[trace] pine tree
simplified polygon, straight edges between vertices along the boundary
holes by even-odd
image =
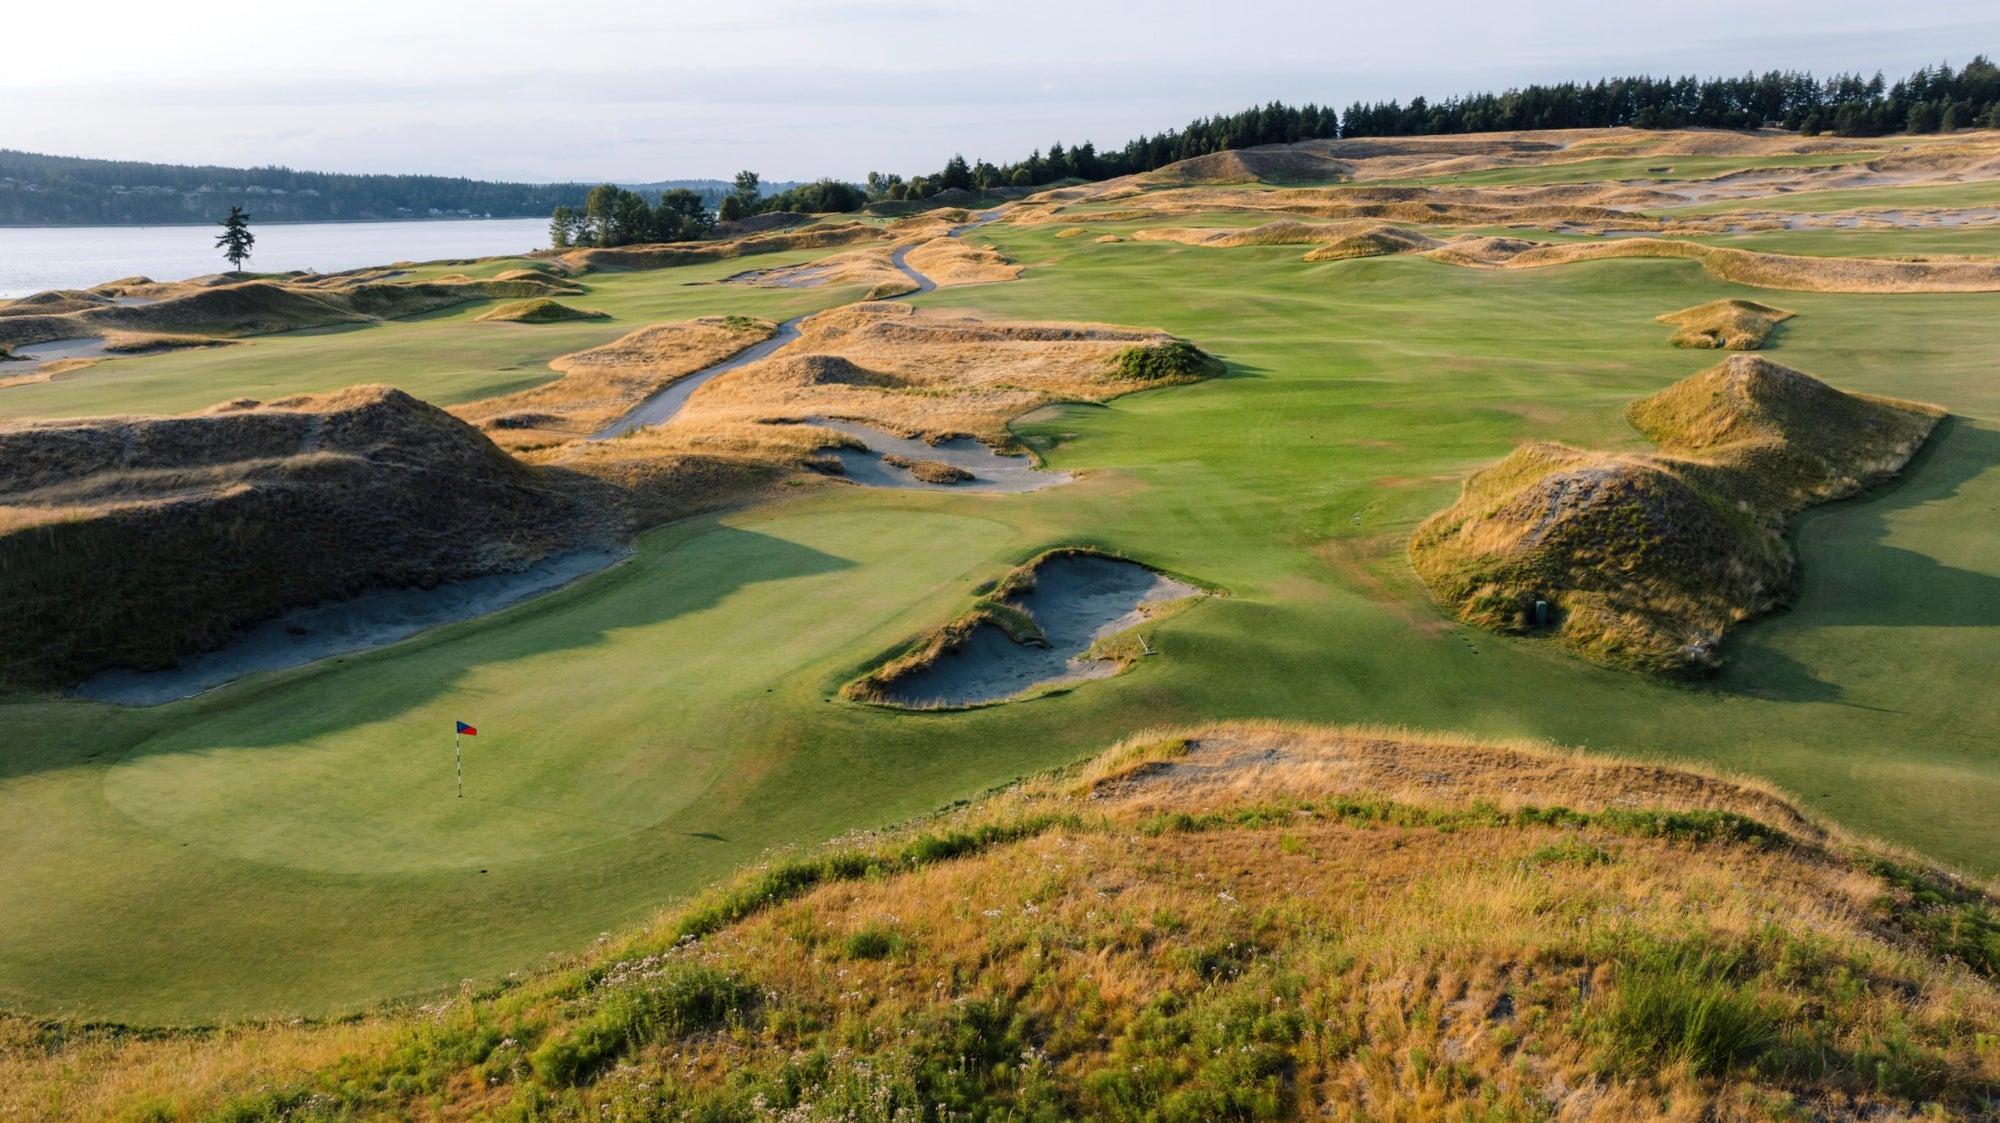
[[[245,260],[250,257],[255,238],[248,228],[250,215],[242,211],[241,207],[232,205],[229,214],[221,223],[224,232],[217,239],[216,248],[223,249],[225,258],[230,262],[233,270],[240,271]]]

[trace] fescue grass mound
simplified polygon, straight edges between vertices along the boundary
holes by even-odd
[[[1093,759],[936,817],[765,863],[626,936],[501,983],[326,1024],[277,1021],[204,1031],[139,1033],[0,1018],[0,1099],[52,1119],[400,1117],[1206,1120],[1510,1118],[1609,1120],[1977,1118],[2000,1081],[1997,901],[1935,868],[1826,830],[1770,789],[1705,774],[1448,737],[1267,723],[1148,731]]]
[[[1420,525],[1411,543],[1411,560],[1438,600],[1466,623],[1501,632],[1551,631],[1572,651],[1608,666],[1672,675],[1701,674],[1719,665],[1718,645],[1728,628],[1782,605],[1792,585],[1794,558],[1782,535],[1788,517],[1808,506],[1853,494],[1900,471],[1943,414],[1934,407],[1847,394],[1806,375],[1756,357],[1740,355],[1631,406],[1632,423],[1671,456],[1620,456],[1532,443],[1468,480],[1457,503]]]
[[[451,415],[391,388],[360,387],[325,396],[246,405],[237,401],[198,415],[19,423],[0,427],[0,572],[0,682],[41,688],[73,683],[107,667],[158,668],[223,641],[232,629],[302,606],[378,588],[420,586],[523,567],[552,553],[605,539],[612,530],[593,500],[513,458]]]
[[[1791,319],[1794,314],[1790,311],[1736,298],[1728,298],[1707,303],[1678,312],[1659,316],[1657,321],[1681,328],[1669,340],[1676,347],[1703,349],[1752,350],[1760,349],[1779,323]]]
[[[1627,416],[1633,426],[1669,454],[1734,470],[1742,481],[1738,492],[1761,506],[1795,509],[1844,497],[1891,477],[1905,465],[1944,414],[1938,407],[1840,391],[1814,378],[1758,356],[1733,357],[1628,407]]]
[[[583,320],[607,318],[606,313],[590,309],[578,309],[546,297],[502,304],[476,317],[480,322],[493,321],[538,324],[568,322]]]

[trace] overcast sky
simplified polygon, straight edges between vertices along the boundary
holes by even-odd
[[[1271,99],[1338,104],[1630,73],[1717,75],[1764,69],[1886,70],[1892,78],[1924,64],[2000,52],[2000,14],[1991,0],[1932,0],[1908,6],[1872,0],[1695,0],[1643,5],[1584,0],[1351,4],[1286,0],[977,0],[629,0],[625,3],[387,0],[226,6],[95,0],[87,5],[21,4],[8,12],[0,84],[0,146],[68,155],[359,172],[423,172],[491,178],[643,181],[727,176],[746,166],[773,180],[935,170],[953,152],[1002,162],[1054,141],[1108,144]]]

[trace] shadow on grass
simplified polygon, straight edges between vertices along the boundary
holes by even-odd
[[[246,748],[288,745],[399,717],[464,687],[467,677],[483,668],[601,644],[612,631],[657,625],[712,608],[742,588],[764,582],[827,574],[854,567],[855,562],[783,539],[725,525],[665,545],[642,545],[632,561],[500,613],[432,628],[403,642],[286,671],[261,674],[203,696],[159,709],[187,708],[166,724],[168,737],[148,739],[132,747],[130,753],[197,751],[219,742]],[[340,685],[324,681],[331,675],[347,676]]]
[[[2000,577],[1941,563],[1927,555],[1889,543],[1894,515],[1956,497],[1967,484],[2000,464],[2000,433],[1949,416],[1894,484],[1874,494],[1820,508],[1796,525],[1794,538],[1801,546],[1800,590],[1794,610],[1748,627],[1739,637],[1737,659],[1715,686],[1727,692],[1781,701],[1841,701],[1840,685],[1817,678],[1811,668],[1765,642],[1785,630],[1830,627],[1976,628],[2000,625]]]

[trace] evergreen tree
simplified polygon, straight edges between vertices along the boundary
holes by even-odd
[[[742,199],[734,193],[723,196],[720,202],[718,212],[718,218],[723,222],[734,222],[743,217],[744,211]]]
[[[557,205],[552,213],[550,227],[550,238],[552,247],[558,249],[572,248],[572,228],[574,221],[574,212],[567,205]]]
[[[250,257],[255,238],[248,228],[250,217],[240,206],[231,205],[228,216],[220,223],[224,230],[216,241],[216,248],[223,249],[225,258],[230,262],[233,270],[241,271],[244,261]]]

